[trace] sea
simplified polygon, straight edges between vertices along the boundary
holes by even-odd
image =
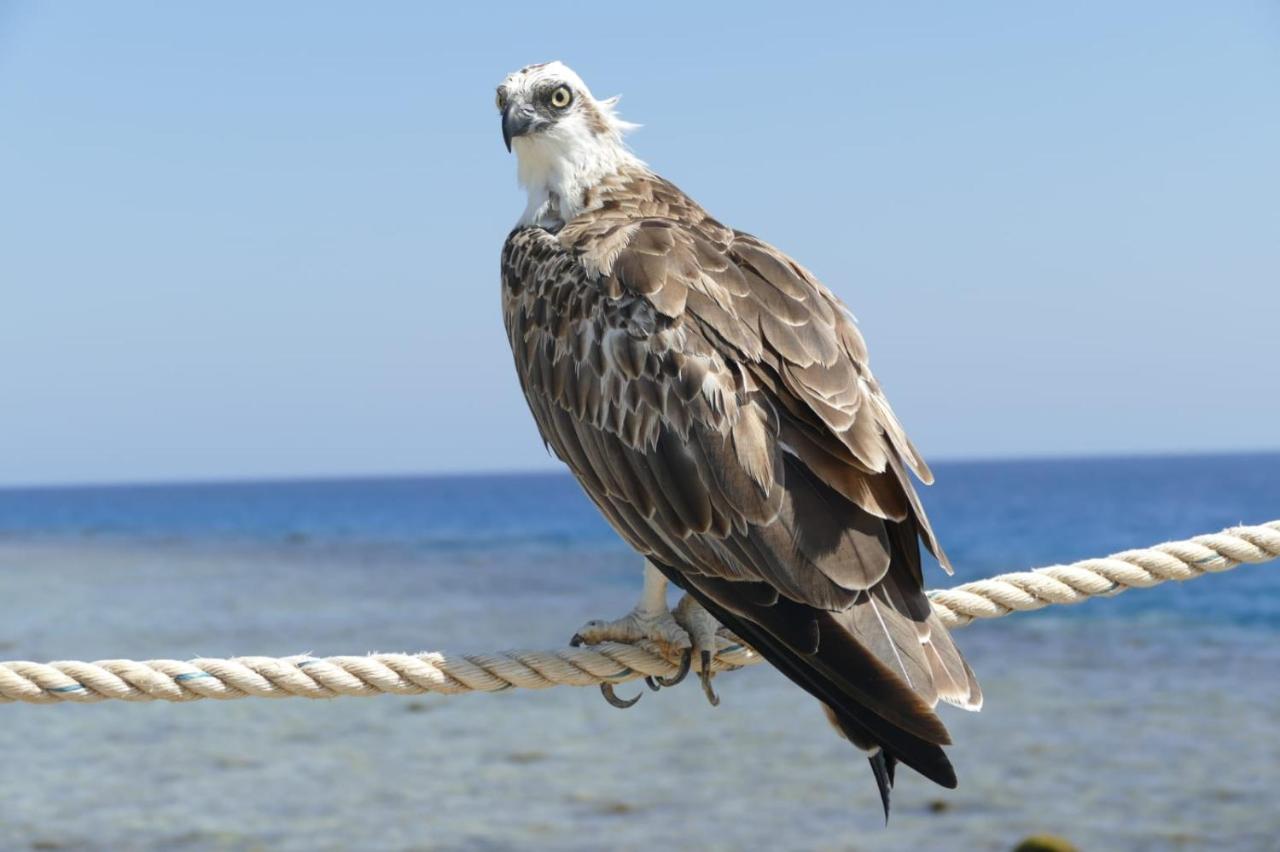
[[[1053,834],[1087,850],[1280,850],[1280,563],[967,626],[955,635],[984,685],[985,706],[979,714],[943,708],[961,786],[948,792],[901,768],[887,827],[865,759],[831,733],[816,703],[764,665],[718,676],[721,706],[709,707],[695,681],[646,695],[628,711],[609,707],[595,688],[562,688],[486,695],[0,706],[0,850],[520,850],[1010,850],[1030,835]],[[0,490],[0,660],[34,660],[314,654],[561,647],[584,620],[621,616],[639,596],[641,565],[565,474],[531,474]],[[936,587],[1280,518],[1280,454],[942,463],[923,499],[957,570],[951,579],[931,565],[926,580]]]

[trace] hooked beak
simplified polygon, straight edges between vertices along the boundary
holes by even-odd
[[[529,132],[535,121],[536,115],[532,108],[513,102],[507,105],[502,114],[502,121],[503,141],[509,153],[512,148],[512,140]]]

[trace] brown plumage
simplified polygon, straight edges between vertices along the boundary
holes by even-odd
[[[946,564],[906,473],[932,478],[868,370],[866,347],[844,306],[803,267],[764,241],[721,225],[676,187],[635,163],[613,172],[587,190],[579,212],[565,223],[516,229],[507,239],[502,255],[503,313],[522,387],[544,439],[623,538],[804,690],[822,701],[839,732],[869,752],[885,800],[897,760],[946,786],[955,786],[955,775],[943,749],[950,737],[933,709],[939,699],[974,709],[981,701],[978,683],[924,597],[919,541]]]

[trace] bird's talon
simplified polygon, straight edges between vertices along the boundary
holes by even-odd
[[[682,682],[688,674],[691,668],[692,653],[690,649],[686,649],[682,652],[679,665],[676,672],[672,675],[668,677],[660,676],[655,677],[657,681],[661,686],[668,687],[672,687]]]
[[[710,676],[701,679],[703,691],[710,705],[716,708],[720,703],[720,698],[712,686]]]
[[[644,693],[639,693],[633,698],[628,700],[619,698],[614,691],[614,685],[610,683],[604,683],[600,685],[600,690],[607,703],[614,707],[621,709],[626,709],[631,707],[639,701]]]
[[[624,617],[611,621],[594,619],[583,624],[572,636],[570,643],[574,647],[612,642],[623,643],[653,643],[656,653],[675,663],[671,673],[642,675],[648,690],[658,691],[663,688],[676,686],[688,678],[695,658],[699,661],[703,691],[713,707],[719,704],[719,698],[710,685],[712,666],[718,646],[716,632],[721,625],[687,593],[674,609],[668,609],[665,598],[666,580],[656,568],[646,563],[645,592],[640,603]],[[601,685],[601,693],[612,707],[625,708],[633,706],[644,693],[643,689],[632,699],[619,699],[611,683]]]
[[[699,678],[705,695],[709,703],[714,707],[720,705],[720,698],[712,686],[711,653],[703,649],[700,653],[701,670],[699,674]]]

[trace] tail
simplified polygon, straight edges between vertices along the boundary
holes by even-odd
[[[831,630],[821,633],[820,647],[800,648],[800,628],[806,620],[818,619],[828,626],[832,616],[779,598],[771,605],[757,604],[744,595],[737,597],[731,610],[725,601],[734,592],[746,592],[751,583],[728,583],[705,577],[687,577],[658,564],[660,570],[697,599],[722,625],[726,626],[788,678],[823,703],[834,726],[844,737],[867,753],[878,748],[885,756],[885,776],[892,779],[890,761],[903,763],[943,787],[954,788],[957,782],[954,770],[941,746],[949,744],[949,736],[930,706],[843,630]]]
[[[877,784],[884,811],[886,825],[888,824],[890,811],[890,795],[893,787],[895,770],[897,761],[893,756],[886,753],[882,748],[869,757],[869,762]]]
[[[870,766],[877,785],[885,816],[886,826],[889,821],[891,798],[898,758],[886,748],[868,739],[865,730],[860,730],[858,725],[828,705],[822,704],[823,709],[834,728],[854,745],[867,753]],[[943,786],[953,790],[956,786],[956,778],[943,752],[938,748],[937,753],[941,762],[931,765],[932,772],[922,774]]]
[[[881,582],[865,592],[847,610],[832,612],[787,599],[768,583],[683,574],[658,563],[659,569],[784,675],[822,703],[835,729],[868,756],[887,818],[896,765],[902,763],[941,786],[954,789],[957,776],[943,748],[951,739],[933,707],[940,700],[973,710],[981,706],[981,692],[974,677],[921,590],[918,543],[910,524],[891,525],[894,565]]]

